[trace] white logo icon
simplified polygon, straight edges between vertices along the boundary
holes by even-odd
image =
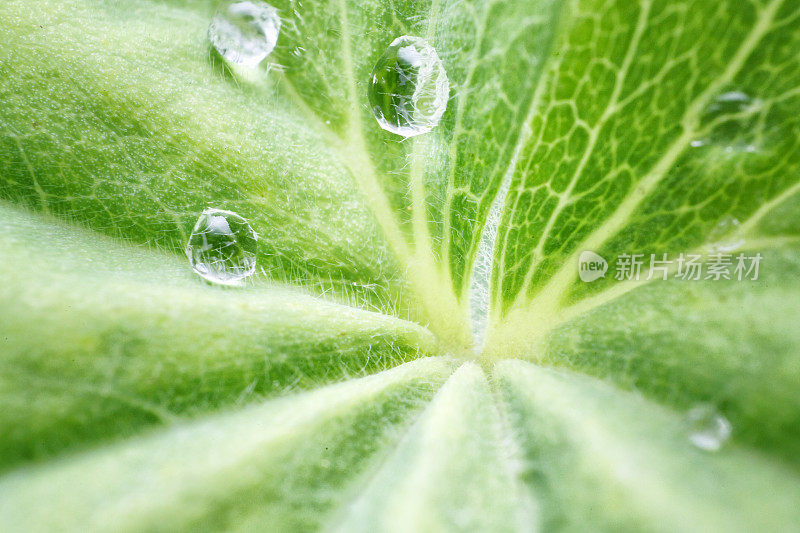
[[[583,251],[579,257],[579,277],[584,282],[592,282],[600,278],[604,277],[608,269],[608,263],[604,258],[592,251]]]

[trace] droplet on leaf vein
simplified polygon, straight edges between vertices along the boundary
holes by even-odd
[[[256,67],[271,53],[276,46],[281,25],[281,20],[276,9],[270,5],[259,0],[251,0],[239,1],[227,0],[220,5],[212,20],[209,30],[209,40],[222,57],[230,63],[247,67]]]
[[[393,41],[375,65],[369,83],[369,101],[374,115],[380,127],[387,131],[406,137],[410,137],[426,133],[435,127],[439,122],[446,109],[449,96],[449,81],[444,67],[435,49],[424,39],[411,36],[402,36]]]
[[[200,215],[187,244],[186,253],[195,272],[208,281],[225,285],[234,285],[255,272],[257,235],[246,220],[233,212],[216,209],[207,209]]]
[[[705,451],[714,452],[718,451],[731,435],[732,428],[730,422],[711,405],[707,404],[699,404],[690,409],[687,415],[687,421],[689,425],[689,440],[696,447]]]

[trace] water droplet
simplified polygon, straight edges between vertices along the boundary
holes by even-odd
[[[758,116],[763,106],[761,100],[755,99],[741,91],[730,91],[718,95],[706,108],[702,114],[700,120],[701,127],[708,130],[708,134],[702,138],[693,140],[690,144],[693,148],[710,147],[715,146],[721,148],[727,153],[753,153],[758,151],[758,140],[761,128],[758,122]]]
[[[256,250],[257,236],[246,219],[232,212],[216,209],[206,209],[200,216],[193,230],[186,248],[186,252],[195,272],[202,277],[211,282],[228,285],[234,285],[254,273],[256,265]]]
[[[375,117],[382,129],[405,137],[409,137],[427,133],[438,124],[446,109],[449,96],[449,81],[444,67],[435,49],[425,39],[409,36],[402,36],[393,41],[378,61],[373,70],[369,85],[369,100]]]
[[[709,234],[708,239],[709,244],[707,247],[709,253],[726,253],[731,252],[742,246],[746,242],[740,233],[740,224],[739,220],[732,216],[728,215],[721,219],[719,223],[713,228]]]
[[[212,20],[209,30],[209,37],[212,44],[223,58],[230,63],[247,67],[255,67],[267,57],[276,46],[281,25],[281,20],[276,9],[270,5],[260,0],[245,0],[241,1],[227,0],[220,5]]]
[[[713,405],[707,404],[700,404],[691,408],[687,414],[687,422],[689,426],[689,440],[696,447],[706,451],[718,451],[731,435],[732,428],[730,422],[722,415],[717,410]]]

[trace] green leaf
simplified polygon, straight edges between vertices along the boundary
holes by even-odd
[[[553,331],[538,357],[549,365],[565,366],[608,379],[627,389],[635,389],[663,403],[687,410],[695,402],[713,402],[722,408],[736,429],[736,440],[781,456],[796,468],[800,466],[800,398],[797,393],[800,376],[800,339],[793,331],[800,312],[800,287],[796,274],[800,268],[800,250],[795,246],[785,246],[765,253],[763,278],[753,285],[739,282],[666,282],[643,287],[573,320]]]
[[[780,530],[797,521],[800,490],[794,474],[748,450],[732,446],[713,458],[692,446],[686,438],[687,426],[676,415],[635,395],[624,393],[584,377],[556,372],[519,361],[507,361],[497,364],[496,373],[510,410],[530,459],[527,477],[531,490],[548,498],[543,520],[546,527],[587,530],[735,531]]]
[[[413,413],[449,373],[448,362],[437,359],[423,359],[376,375],[247,408],[235,413],[213,417],[81,456],[60,464],[7,476],[3,481],[2,493],[7,494],[0,505],[0,522],[5,530],[41,530],[59,528],[90,530],[172,530],[180,528],[248,529],[248,524],[292,530],[317,525],[319,515],[336,502],[337,496],[324,487],[346,482],[365,467],[375,449],[391,445],[406,418]],[[48,501],[53,512],[39,515],[28,511],[42,501]],[[69,489],[77,484],[82,488],[76,492]],[[279,504],[262,506],[270,500]]]
[[[0,530],[535,531],[792,531],[800,521],[800,337],[795,326],[800,314],[800,9],[792,0],[693,2],[686,0],[513,0],[273,1],[282,19],[278,45],[256,72],[226,65],[206,38],[217,0],[6,0],[0,4],[0,411]],[[369,73],[390,42],[402,34],[426,38],[442,59],[452,88],[446,112],[433,131],[406,141],[379,128],[367,99]],[[258,273],[241,288],[214,287],[194,276],[182,251],[199,213],[209,207],[235,211],[249,220],[258,235]],[[621,254],[700,254],[706,263],[719,248],[763,256],[758,280],[645,280],[579,280],[578,257],[588,249],[611,262]],[[693,448],[685,413],[697,404],[712,404],[732,424],[732,438],[716,453]]]
[[[472,363],[465,363],[452,376],[437,394],[425,412],[382,466],[354,495],[351,501],[333,521],[334,529],[341,531],[369,531],[375,528],[390,531],[422,531],[445,530],[454,526],[468,531],[528,529],[535,518],[535,507],[523,490],[517,477],[518,468],[513,459],[514,450],[509,449],[507,430],[495,407],[489,385],[481,369]]]
[[[800,33],[793,27],[799,12],[793,3],[775,0],[741,6],[733,3],[696,6],[681,2],[623,2],[599,21],[590,4],[562,24],[561,36],[539,85],[527,137],[523,144],[511,183],[495,258],[497,262],[493,298],[496,333],[490,333],[503,348],[519,351],[573,314],[572,308],[591,297],[597,306],[614,296],[613,278],[590,285],[579,282],[576,267],[580,253],[589,249],[605,257],[623,253],[689,252],[707,245],[720,224],[735,219],[750,248],[771,247],[764,237],[796,239],[800,230],[796,217],[777,232],[764,228],[778,206],[790,202],[800,191],[800,145],[795,131],[800,127],[798,81]],[[522,324],[541,323],[535,331],[521,333]],[[745,103],[735,107],[724,102],[734,95]]]
[[[397,319],[318,299],[280,286],[254,286],[241,290],[225,290],[195,282],[181,259],[122,243],[52,221],[42,221],[18,209],[0,206],[0,225],[6,230],[0,237],[4,260],[0,265],[2,301],[9,303],[0,309],[0,336],[3,348],[0,358],[0,399],[5,407],[0,413],[0,466],[41,458],[101,440],[133,435],[149,426],[171,424],[223,406],[241,405],[269,396],[381,370],[435,350],[435,340],[425,329]]]

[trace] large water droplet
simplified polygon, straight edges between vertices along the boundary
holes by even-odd
[[[270,5],[260,0],[227,0],[220,5],[212,20],[209,30],[209,37],[212,44],[223,58],[230,63],[247,67],[255,67],[267,57],[276,46],[281,25],[281,20],[276,9]]]
[[[713,228],[709,234],[708,239],[709,243],[707,247],[709,253],[728,253],[733,251],[740,247],[745,243],[745,239],[740,235],[740,224],[739,220],[732,216],[728,215],[721,219],[719,223]]]
[[[216,209],[206,209],[200,216],[193,230],[186,248],[186,252],[195,272],[202,277],[211,282],[228,285],[234,285],[254,273],[256,265],[256,250],[257,236],[246,219],[232,212]]]
[[[730,422],[722,415],[717,410],[713,405],[707,404],[700,404],[691,408],[687,414],[687,420],[689,427],[689,440],[695,446],[706,451],[718,451],[730,436],[732,428]]]
[[[425,39],[409,36],[402,36],[393,41],[375,65],[369,84],[369,100],[374,114],[381,128],[404,137],[409,137],[427,133],[438,124],[446,109],[449,96],[449,81],[443,65],[434,48]]]
[[[730,91],[718,95],[705,109],[700,119],[701,127],[710,130],[706,136],[694,140],[690,143],[693,148],[710,147],[718,147],[729,153],[753,153],[759,150],[758,144],[759,128],[757,116],[762,107],[762,102],[741,91]]]

